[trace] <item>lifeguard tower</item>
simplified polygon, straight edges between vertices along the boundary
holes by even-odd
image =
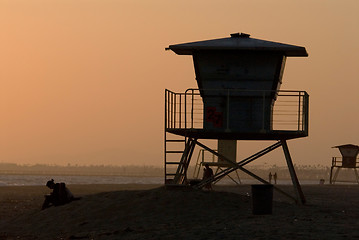
[[[359,159],[357,158],[359,151],[359,146],[351,144],[348,144],[344,145],[335,146],[332,148],[338,148],[342,156],[343,157],[333,157],[332,160],[332,164],[330,174],[330,184],[334,184],[337,180],[338,174],[339,172],[342,168],[347,169],[353,169],[355,174],[356,180],[356,181],[359,185],[359,176],[357,170],[358,167],[359,169]],[[334,173],[333,175],[334,168],[335,169],[336,169]]]
[[[308,136],[308,113],[309,95],[304,91],[280,91],[283,73],[287,57],[308,57],[305,47],[297,46],[251,38],[249,34],[235,33],[225,38],[171,45],[165,50],[171,50],[179,55],[191,55],[193,59],[198,89],[188,89],[181,94],[165,89],[165,184],[187,184],[187,171],[195,146],[199,146],[217,156],[219,160],[218,164],[223,163],[224,169],[216,173],[213,178],[199,183],[195,187],[202,188],[206,183],[215,181],[239,169],[265,184],[270,183],[244,168],[245,165],[272,151],[278,147],[282,147],[295,189],[295,198],[275,187],[279,191],[300,203],[304,203],[305,199],[295,172],[286,140]],[[276,141],[272,145],[240,161],[236,161],[236,148],[238,140],[261,140]],[[218,152],[202,143],[201,139],[213,139],[218,140]],[[183,148],[173,149],[174,145],[178,146],[179,142]]]

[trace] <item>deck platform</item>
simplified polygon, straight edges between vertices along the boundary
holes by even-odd
[[[238,140],[282,140],[280,139],[286,140],[298,138],[307,137],[308,135],[306,131],[301,131],[279,130],[275,130],[257,133],[249,132],[251,133],[241,132],[232,132],[214,131],[210,131],[203,129],[189,129],[167,128],[166,131],[167,132],[177,135],[197,139],[215,139]]]

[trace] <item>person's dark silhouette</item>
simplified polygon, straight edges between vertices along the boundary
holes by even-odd
[[[52,190],[51,194],[45,195],[45,199],[41,209],[43,209],[47,208],[53,205],[53,206],[57,206],[65,204],[70,202],[74,200],[78,200],[81,198],[75,198],[71,192],[66,186],[65,183],[55,183],[53,179],[46,183],[46,186]]]
[[[213,171],[209,166],[208,164],[205,164],[205,167],[203,171],[203,180],[206,180],[212,177],[213,177]],[[205,188],[209,189],[207,190],[212,190],[212,186],[211,183],[207,183],[205,186]]]

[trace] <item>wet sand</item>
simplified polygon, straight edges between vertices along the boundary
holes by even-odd
[[[302,185],[308,204],[302,206],[295,205],[291,200],[277,192],[274,193],[273,214],[269,215],[252,215],[251,204],[251,185],[229,186],[215,186],[212,192],[182,188],[174,190],[167,190],[158,185],[134,185],[72,185],[68,186],[75,196],[82,196],[81,200],[66,205],[40,210],[44,195],[50,191],[45,186],[16,187],[0,187],[0,239],[158,239],[337,239],[359,239],[359,185]],[[278,186],[282,189],[291,193],[293,186]]]

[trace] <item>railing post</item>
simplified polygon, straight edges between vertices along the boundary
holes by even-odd
[[[300,128],[300,124],[301,110],[301,92],[299,92],[298,95],[298,118],[297,129],[299,132]]]
[[[262,96],[263,96],[263,100],[262,115],[262,131],[264,131],[265,121],[265,92],[264,90]]]
[[[201,149],[202,157],[202,162],[203,164],[205,160],[204,155],[204,149]]]
[[[185,107],[184,114],[184,115],[185,120],[184,118],[185,123],[184,121],[185,127],[186,130],[187,128],[187,91],[185,91],[184,98],[185,103],[184,104],[184,109]]]
[[[165,129],[167,129],[168,124],[167,120],[168,122],[168,115],[167,117],[168,111],[167,113],[168,108],[167,103],[168,105],[168,99],[166,98],[168,98],[167,94],[168,96],[168,91],[169,90],[165,89]]]
[[[230,96],[230,89],[227,89],[227,102],[226,113],[227,111],[226,116],[227,119],[226,124],[227,125],[226,128],[229,132],[229,112]]]
[[[177,94],[178,96],[177,92],[174,96],[174,104],[173,102],[174,108],[174,120],[173,118],[174,124],[174,128],[176,128],[176,121],[177,113],[176,115],[177,105],[176,107],[177,103]]]
[[[309,128],[309,96],[305,91],[305,99],[304,97],[305,101],[304,103],[305,105],[305,130],[306,134],[308,134]]]
[[[171,93],[170,102],[170,123],[172,129],[173,127],[173,93]]]
[[[191,128],[194,128],[193,112],[194,108],[194,91],[192,88],[192,94],[191,98],[192,96],[191,101]]]
[[[178,96],[180,97],[179,102],[179,128],[182,128],[182,120],[181,122],[182,114],[182,93]]]

